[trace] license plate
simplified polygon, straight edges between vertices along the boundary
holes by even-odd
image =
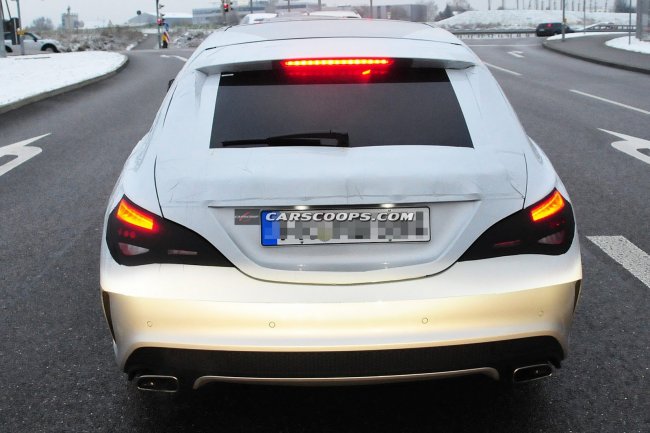
[[[302,245],[313,244],[383,243],[400,242],[425,242],[430,240],[429,219],[429,207],[420,208],[397,208],[290,210],[264,210],[260,212],[261,228],[261,242],[263,246]]]

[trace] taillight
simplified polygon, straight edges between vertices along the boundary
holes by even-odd
[[[569,248],[573,240],[575,228],[575,222],[571,206],[557,190],[553,190],[548,196],[536,203],[498,222],[481,235],[459,260],[464,261],[520,254],[534,254],[557,255],[564,254]]]
[[[158,231],[158,226],[155,222],[156,216],[151,214],[148,212],[140,210],[129,201],[127,199],[123,198],[119,203],[117,208],[116,217],[121,221],[129,224],[137,228],[146,230],[154,233]]]
[[[395,60],[388,58],[313,58],[311,59],[294,59],[281,61],[280,64],[287,75],[293,78],[336,78],[340,79],[347,78],[355,78],[359,80],[366,80],[378,75],[383,75],[387,73]]]
[[[111,255],[116,262],[123,265],[131,266],[155,263],[172,263],[217,266],[233,266],[231,262],[226,258],[206,240],[196,233],[185,227],[156,215],[136,205],[124,196],[109,216],[107,227],[106,239]]]
[[[565,201],[561,195],[558,190],[554,190],[554,192],[547,198],[543,200],[537,204],[531,209],[530,213],[531,217],[534,222],[540,221],[561,212],[565,205]]]

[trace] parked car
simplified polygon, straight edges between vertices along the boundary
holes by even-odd
[[[57,53],[63,50],[62,44],[57,40],[54,39],[42,38],[35,33],[27,32],[23,36],[23,42],[25,49],[25,54],[37,54],[47,52]],[[9,32],[4,32],[4,38],[5,48],[8,53],[19,53],[21,52],[19,43],[14,43],[12,39],[12,34]]]
[[[551,23],[541,23],[537,25],[536,32],[536,36],[551,36],[563,33],[562,32],[562,22],[553,22]],[[574,33],[574,30],[569,27],[570,26],[565,26],[565,33]]]
[[[264,21],[277,17],[279,15],[276,13],[252,13],[245,15],[239,23],[243,25],[248,24],[258,24]]]
[[[100,281],[103,306],[119,367],[143,390],[172,392],[217,381],[275,384],[358,383],[417,380],[477,374],[508,382],[521,382],[548,376],[568,354],[568,336],[582,281],[580,251],[570,196],[543,151],[528,137],[489,69],[464,43],[450,33],[426,24],[395,21],[314,18],[230,27],[216,32],[200,45],[172,84],[151,128],[131,153],[108,201],[101,245]]]
[[[306,13],[306,15],[313,16],[331,17],[344,18],[355,18],[359,19],[363,17],[356,12],[351,10],[324,10],[320,11],[314,11]]]

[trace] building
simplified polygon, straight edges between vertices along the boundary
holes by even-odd
[[[213,7],[211,8],[202,8],[192,9],[192,23],[195,25],[207,25],[221,23],[223,20],[223,14],[220,8]]]
[[[170,12],[166,13],[165,12],[163,17],[168,24],[173,27],[176,26],[187,26],[193,24],[193,15],[189,13],[183,13]]]
[[[378,19],[389,19],[409,21],[419,22],[423,22],[427,21],[427,16],[428,10],[426,4],[399,4],[395,5],[374,6],[372,9],[372,17]]]
[[[145,12],[141,12],[141,13],[127,21],[127,24],[131,26],[139,26],[150,25],[155,24],[157,19],[155,14]]]
[[[77,13],[71,13],[71,7],[67,7],[67,12],[62,14],[61,19],[61,26],[62,30],[69,31],[75,30],[83,27],[83,22],[80,21]]]

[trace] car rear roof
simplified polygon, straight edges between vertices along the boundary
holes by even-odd
[[[270,62],[282,59],[311,58],[335,56],[340,57],[386,57],[412,59],[418,67],[428,67],[462,69],[479,64],[479,60],[471,50],[451,33],[426,24],[387,20],[331,19],[319,17],[318,19],[285,20],[264,22],[260,24],[230,27],[213,33],[199,48],[187,66],[207,74],[238,70],[270,69]]]
[[[293,39],[334,38],[377,38],[406,39],[463,45],[456,37],[446,31],[424,23],[417,23],[389,20],[354,20],[325,17],[311,17],[307,16],[300,19],[277,19],[253,26],[232,26],[216,32],[203,43],[205,49],[244,43]]]

